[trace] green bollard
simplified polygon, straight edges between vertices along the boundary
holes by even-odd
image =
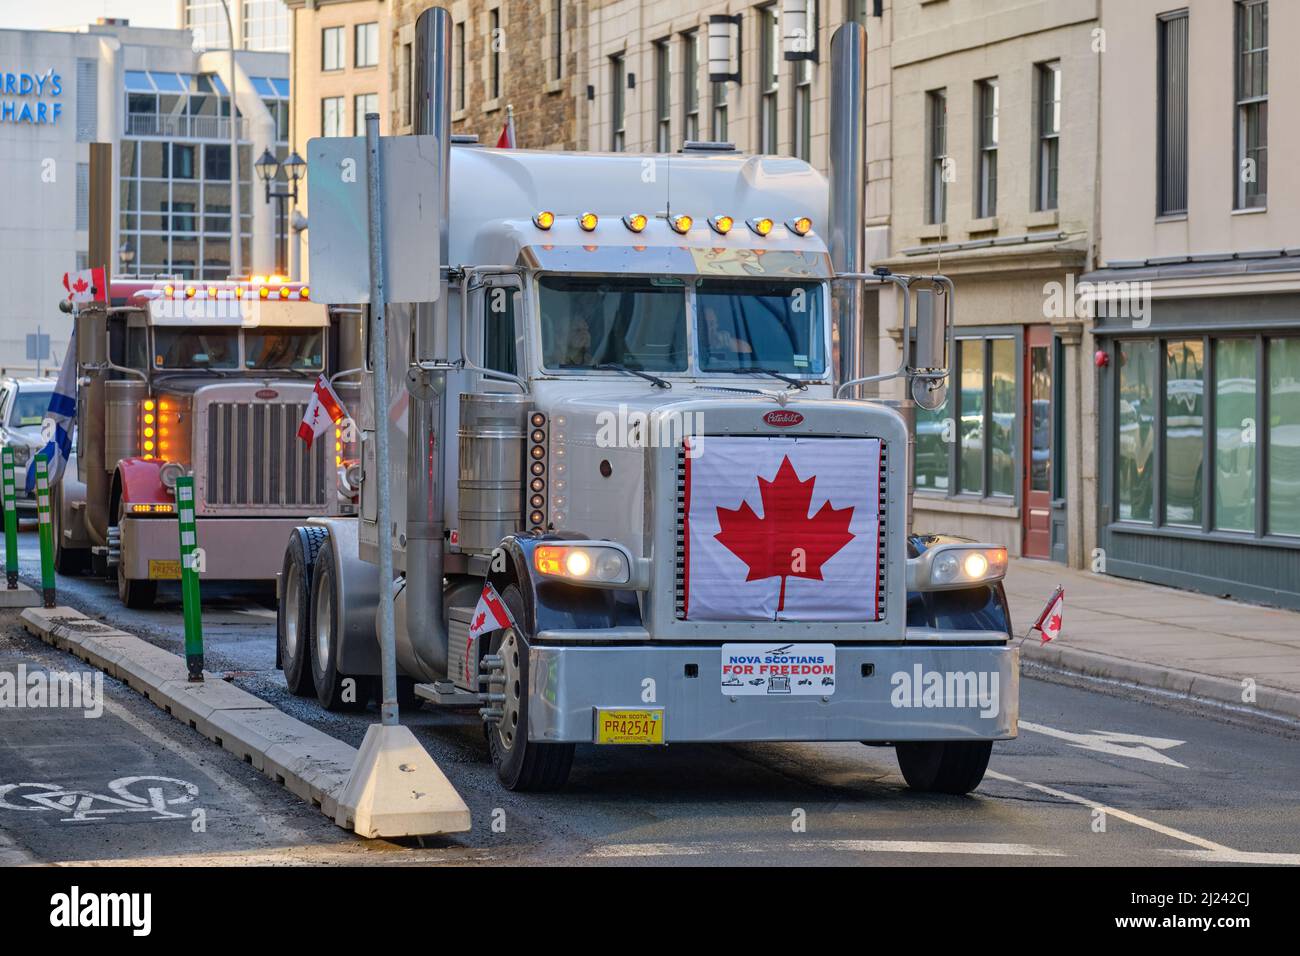
[[[193,476],[177,477],[175,489],[180,540],[181,574],[181,584],[185,633],[185,650],[189,681],[202,682],[204,662],[199,577],[199,568],[196,561],[197,543]]]
[[[18,589],[18,525],[16,507],[15,467],[12,448],[6,444],[0,452],[0,481],[3,485],[3,501],[7,588],[12,591]]]
[[[55,575],[53,563],[53,543],[48,476],[48,464],[45,452],[40,452],[36,459],[36,489],[39,524],[39,534],[43,606],[48,609],[56,607],[55,592]]]

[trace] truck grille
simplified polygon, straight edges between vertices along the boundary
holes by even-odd
[[[687,459],[684,447],[678,447],[676,455],[676,487],[674,607],[675,617],[680,620],[685,619],[688,583],[686,566],[687,544],[686,538],[687,486]],[[879,474],[875,476],[878,498],[878,536],[876,552],[876,590],[875,603],[878,620],[884,620],[885,614],[888,529],[886,519],[888,495],[888,484],[887,480],[889,444],[882,439],[880,443]]]
[[[300,512],[304,510],[325,509],[327,480],[326,454],[332,443],[326,435],[315,441],[310,451],[296,433],[305,413],[305,404],[260,402],[214,402],[207,406],[206,468],[201,471],[206,480],[200,496],[204,509],[232,509]]]

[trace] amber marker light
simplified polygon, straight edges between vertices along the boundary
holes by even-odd
[[[812,221],[809,217],[803,216],[790,221],[787,224],[788,228],[798,236],[805,236],[812,230]]]
[[[733,217],[722,215],[709,218],[709,224],[713,231],[720,235],[727,235],[731,230],[734,224]]]
[[[687,215],[680,215],[671,218],[670,223],[673,230],[679,234],[686,234],[691,228],[693,224],[693,218]]]
[[[631,231],[635,233],[641,233],[645,228],[649,220],[645,214],[631,214],[623,216],[623,221],[626,227]]]
[[[550,230],[555,220],[554,212],[546,211],[541,211],[534,216],[532,221],[537,228],[544,230]]]
[[[764,237],[768,236],[772,229],[774,224],[772,219],[764,217],[765,218],[750,219],[747,223],[753,232],[759,236]]]
[[[581,229],[585,231],[590,232],[594,230],[598,223],[598,216],[593,212],[588,212],[581,215],[578,219],[578,223]]]

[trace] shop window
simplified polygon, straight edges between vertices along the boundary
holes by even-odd
[[[1166,341],[1165,354],[1165,504],[1166,524],[1199,527],[1202,523],[1205,436],[1203,399],[1204,345],[1202,339]]]
[[[1268,398],[1268,530],[1274,534],[1300,535],[1300,337],[1271,339],[1268,344],[1269,391]]]
[[[1155,342],[1151,340],[1121,341],[1119,348],[1118,455],[1118,515],[1121,520],[1147,522],[1152,520],[1154,453],[1156,421],[1155,397],[1156,387]]]
[[[915,422],[914,468],[916,489],[946,492],[949,487],[949,450],[953,426],[949,402],[945,400],[944,404],[932,411],[917,407]]]
[[[1250,532],[1255,530],[1256,500],[1255,486],[1257,434],[1256,343],[1253,338],[1228,338],[1216,341],[1214,351],[1215,494],[1214,503],[1214,526],[1220,529]]]

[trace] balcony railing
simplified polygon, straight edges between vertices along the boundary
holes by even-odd
[[[127,119],[126,136],[151,136],[211,140],[228,140],[230,133],[229,118],[214,116],[169,115],[147,114],[128,114]],[[240,139],[246,139],[248,134],[247,120],[240,118],[237,130]]]

